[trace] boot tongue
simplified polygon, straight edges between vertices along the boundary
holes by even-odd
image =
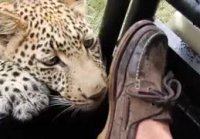
[[[162,46],[165,45],[160,42],[155,42],[150,45],[153,45],[150,50],[146,50],[145,53],[144,57],[141,64],[141,73],[142,73],[140,78],[145,81],[151,82],[153,83],[155,88],[152,88],[153,90],[162,91],[162,87],[161,89],[162,84],[162,80],[165,68],[165,64],[166,62],[165,58],[166,56],[165,47]],[[147,48],[149,48],[148,46]]]
[[[154,41],[148,44],[152,45],[148,47],[145,48],[147,49],[143,49],[143,53],[141,53],[139,61],[137,65],[138,65],[135,75],[135,80],[131,83],[127,84],[126,89],[127,94],[128,94],[135,97],[142,98],[145,100],[153,102],[164,103],[168,101],[169,97],[173,97],[169,95],[173,94],[172,95],[175,93],[165,93],[166,90],[162,88],[163,84],[163,81],[162,81],[164,73],[166,60],[166,48],[164,43],[156,40],[152,40]],[[166,87],[168,88],[167,92],[174,92],[169,88],[171,87]],[[165,86],[167,86],[167,83],[165,83]]]
[[[165,41],[160,41],[160,39],[152,39],[151,42],[147,42],[146,44],[142,41],[141,41],[137,44],[141,47],[137,47],[132,55],[132,57],[130,60],[127,70],[126,81],[126,85],[133,83],[133,79],[135,80],[134,83],[135,84],[134,86],[138,89],[147,91],[148,89],[148,85],[144,85],[148,82],[154,85],[152,89],[161,92],[162,90],[162,80],[165,69],[166,59],[166,46]]]

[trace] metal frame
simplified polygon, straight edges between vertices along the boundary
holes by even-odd
[[[193,22],[193,24],[199,27],[200,27],[200,0],[168,0],[166,1],[172,5],[183,14],[189,19]]]
[[[138,4],[134,5],[135,3],[130,4],[130,0],[108,0],[106,8],[105,13],[101,27],[99,37],[100,35],[100,42],[101,40],[103,54],[105,55],[107,61],[107,65],[108,69],[112,60],[112,53],[116,44],[121,30],[123,25],[123,34],[134,22],[144,18],[147,19],[151,19],[153,16],[156,10],[157,5],[159,1],[160,0],[133,0]],[[127,17],[125,23],[124,21],[126,16],[126,12],[127,13]],[[130,6],[129,11],[128,13],[127,11],[129,6]],[[124,23],[124,27],[123,24],[123,22]]]
[[[192,135],[195,139],[199,139],[200,137],[200,101],[199,103],[200,98],[200,94],[198,93],[200,90],[200,85],[199,87],[200,79],[200,74],[199,70],[200,66],[199,59],[199,55],[196,53],[178,36],[165,25],[159,21],[155,21],[155,24],[165,32],[168,38],[168,43],[170,48],[168,59],[168,70],[172,70],[177,78],[181,81],[183,87],[181,96],[177,102],[175,106],[176,109],[173,112],[173,123],[172,125],[173,137],[179,139],[186,139],[191,138]]]
[[[107,61],[107,68],[110,65],[112,57],[112,53],[114,49],[119,33],[123,23],[130,0],[108,0],[107,3],[107,7],[106,7],[104,16],[99,36],[102,47],[103,54],[105,55]]]
[[[25,139],[46,138],[52,139],[55,138],[63,138],[61,132],[64,133],[67,131],[67,138],[79,138],[94,139],[104,126],[108,110],[108,104],[104,102],[98,111],[91,114],[86,113],[79,117],[72,119],[70,113],[56,121],[52,121],[59,112],[64,109],[52,108],[43,112],[40,116],[27,123],[21,123],[9,117],[3,120],[0,120],[0,139],[15,138]],[[172,32],[162,24],[158,25],[169,35],[169,43],[172,49],[169,51],[169,69],[173,70],[177,78],[184,84],[183,88],[184,92],[176,105],[172,116],[175,124],[172,125],[172,131],[175,139],[200,139],[200,113],[199,109],[200,105],[200,85],[199,87],[200,79],[198,73],[194,71],[198,69],[198,67],[193,66],[198,63],[192,63],[186,58],[184,58],[182,53],[178,53],[177,49],[172,48],[179,48],[183,44],[180,38],[176,37],[170,38]],[[132,24],[141,19],[153,19],[159,0],[133,0],[132,4],[129,0],[108,0],[108,2],[99,35],[102,46],[102,50],[107,60],[108,71],[112,58],[112,53],[117,42],[120,37]],[[194,24],[200,27],[200,16],[198,5],[200,0],[166,0],[173,5],[190,19],[192,20]],[[185,49],[185,52],[193,52],[187,56],[193,56],[192,61],[197,55],[190,49]],[[188,48],[186,44],[183,48]]]
[[[120,0],[108,0],[108,1],[105,13],[100,31],[100,39],[102,46],[102,50],[107,60],[107,66],[109,70],[109,68],[112,58],[112,53],[117,42],[117,40],[120,34],[120,29],[121,31],[121,35],[123,35],[126,30],[134,23],[139,20],[144,19],[152,19],[154,16],[159,0],[132,0],[132,2],[129,0],[124,0],[123,2]],[[196,24],[199,28],[200,26],[200,0],[166,0],[172,5],[192,21],[195,26]]]

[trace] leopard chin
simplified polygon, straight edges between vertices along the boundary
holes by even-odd
[[[104,100],[106,96],[106,89],[105,92],[101,96],[94,99],[80,100],[71,100],[61,96],[62,95],[58,95],[58,93],[54,91],[52,91],[53,93],[54,94],[49,96],[51,96],[50,99],[50,107],[53,106],[66,106],[66,111],[72,111],[76,110],[74,111],[86,112],[90,112],[94,111],[99,108],[100,104],[101,105]]]

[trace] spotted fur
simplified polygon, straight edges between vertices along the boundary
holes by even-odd
[[[105,96],[106,88],[106,76],[105,69],[103,64],[100,45],[98,39],[85,19],[84,0],[17,0],[13,3],[4,3],[0,4],[0,54],[1,58],[0,65],[0,117],[11,115],[15,118],[21,120],[28,120],[45,108],[49,105],[49,89],[59,93],[61,97],[53,97],[51,104],[56,105],[69,105],[75,109],[77,109],[85,111],[92,110],[97,107]]]

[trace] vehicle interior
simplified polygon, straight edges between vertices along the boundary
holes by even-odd
[[[200,34],[200,0],[165,0],[177,10],[173,16],[167,24],[154,18],[160,0],[107,0],[105,11],[99,32],[99,35],[102,47],[102,51],[107,64],[107,72],[109,72],[109,68],[112,61],[112,56],[114,49],[120,39],[130,26],[139,20],[146,19],[154,21],[156,25],[164,31],[167,35],[170,49],[169,51],[167,69],[172,70],[174,73],[176,78],[181,82],[183,87],[181,96],[175,104],[172,113],[171,131],[174,139],[200,139],[200,42],[199,38]],[[80,139],[95,139],[104,126],[108,112],[108,103],[106,98],[104,102],[99,109],[91,113],[83,113],[77,117],[73,118],[68,114],[64,117],[54,120],[54,116],[61,110],[58,108],[52,108],[44,112],[38,117],[35,118],[29,122],[21,123],[9,117],[0,122],[0,139],[51,139],[55,138]]]

